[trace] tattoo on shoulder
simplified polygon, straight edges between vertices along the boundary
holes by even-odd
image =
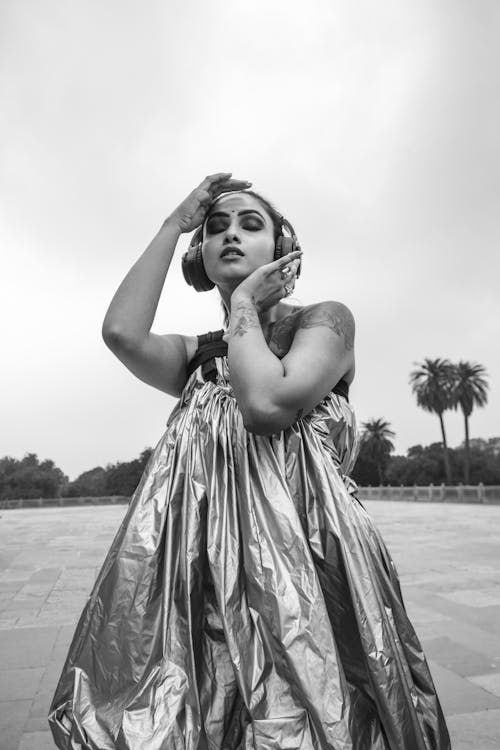
[[[235,312],[236,314],[236,322],[234,331],[234,335],[243,336],[250,328],[260,327],[260,324],[257,312],[254,305],[241,303],[243,304],[238,305]]]
[[[310,328],[320,326],[326,326],[332,330],[338,335],[344,337],[345,347],[348,350],[352,350],[354,345],[355,323],[352,314],[348,308],[341,303],[330,304],[328,306],[323,303],[318,303],[303,310],[298,324],[298,328]]]

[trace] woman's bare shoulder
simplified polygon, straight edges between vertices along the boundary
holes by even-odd
[[[325,301],[316,302],[301,306],[302,307],[297,307],[297,310],[310,316],[314,313],[330,313],[343,315],[353,317],[350,309],[345,303],[334,300],[323,300]]]
[[[295,329],[295,334],[306,328],[303,335],[307,335],[307,330],[319,327],[327,327],[343,339],[344,350],[341,361],[346,365],[341,377],[349,384],[353,382],[355,371],[354,342],[355,327],[354,318],[351,311],[344,303],[333,300],[327,300],[305,305],[298,311]]]
[[[346,331],[346,342],[350,343],[353,336],[354,321],[347,307],[342,303],[331,301],[326,301],[304,305],[297,305],[283,304],[280,310],[280,318],[270,326],[266,339],[269,347],[281,359],[289,350],[294,340],[296,333],[300,330],[322,325],[327,325],[338,333]]]
[[[314,303],[302,307],[297,322],[297,328],[310,328],[318,326],[327,326],[336,333],[345,337],[345,343],[346,349],[352,349],[354,344],[355,327],[355,323],[353,315],[350,309],[342,302],[330,300]]]

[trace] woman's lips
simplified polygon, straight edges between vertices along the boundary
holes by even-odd
[[[244,255],[240,249],[235,247],[225,247],[221,254],[221,259],[230,258],[241,257],[245,256]]]

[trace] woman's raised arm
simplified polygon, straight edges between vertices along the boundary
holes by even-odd
[[[150,333],[167,273],[180,235],[185,232],[190,232],[200,226],[211,201],[221,193],[248,187],[248,183],[230,179],[230,173],[219,173],[207,177],[175,210],[165,221],[147,248],[127,274],[116,291],[105,316],[102,327],[102,335],[106,344],[127,368],[142,380],[173,395],[179,395],[185,382],[186,351],[182,336],[176,333],[163,336]]]
[[[168,270],[179,238],[182,230],[174,217],[168,217],[149,245],[124,278],[113,297],[103,321],[102,334],[107,345],[125,341],[128,345],[141,344],[150,331]]]

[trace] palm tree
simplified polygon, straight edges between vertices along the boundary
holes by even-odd
[[[453,401],[454,367],[448,359],[433,359],[425,358],[423,363],[415,363],[418,369],[410,373],[410,384],[417,400],[417,404],[427,411],[438,415],[440,423],[442,437],[444,461],[447,483],[452,484],[451,469],[443,417],[443,412],[453,407]]]
[[[453,394],[454,408],[461,408],[464,418],[465,434],[464,479],[465,484],[470,484],[470,456],[469,433],[469,425],[468,420],[473,410],[474,406],[483,407],[487,402],[487,396],[488,384],[486,378],[487,373],[483,366],[474,362],[460,361],[454,368],[455,380]]]
[[[384,480],[384,474],[389,454],[395,449],[391,439],[395,437],[395,433],[391,428],[390,424],[382,419],[372,419],[362,424],[362,441],[366,456],[376,464],[379,478],[380,485],[382,485]]]

